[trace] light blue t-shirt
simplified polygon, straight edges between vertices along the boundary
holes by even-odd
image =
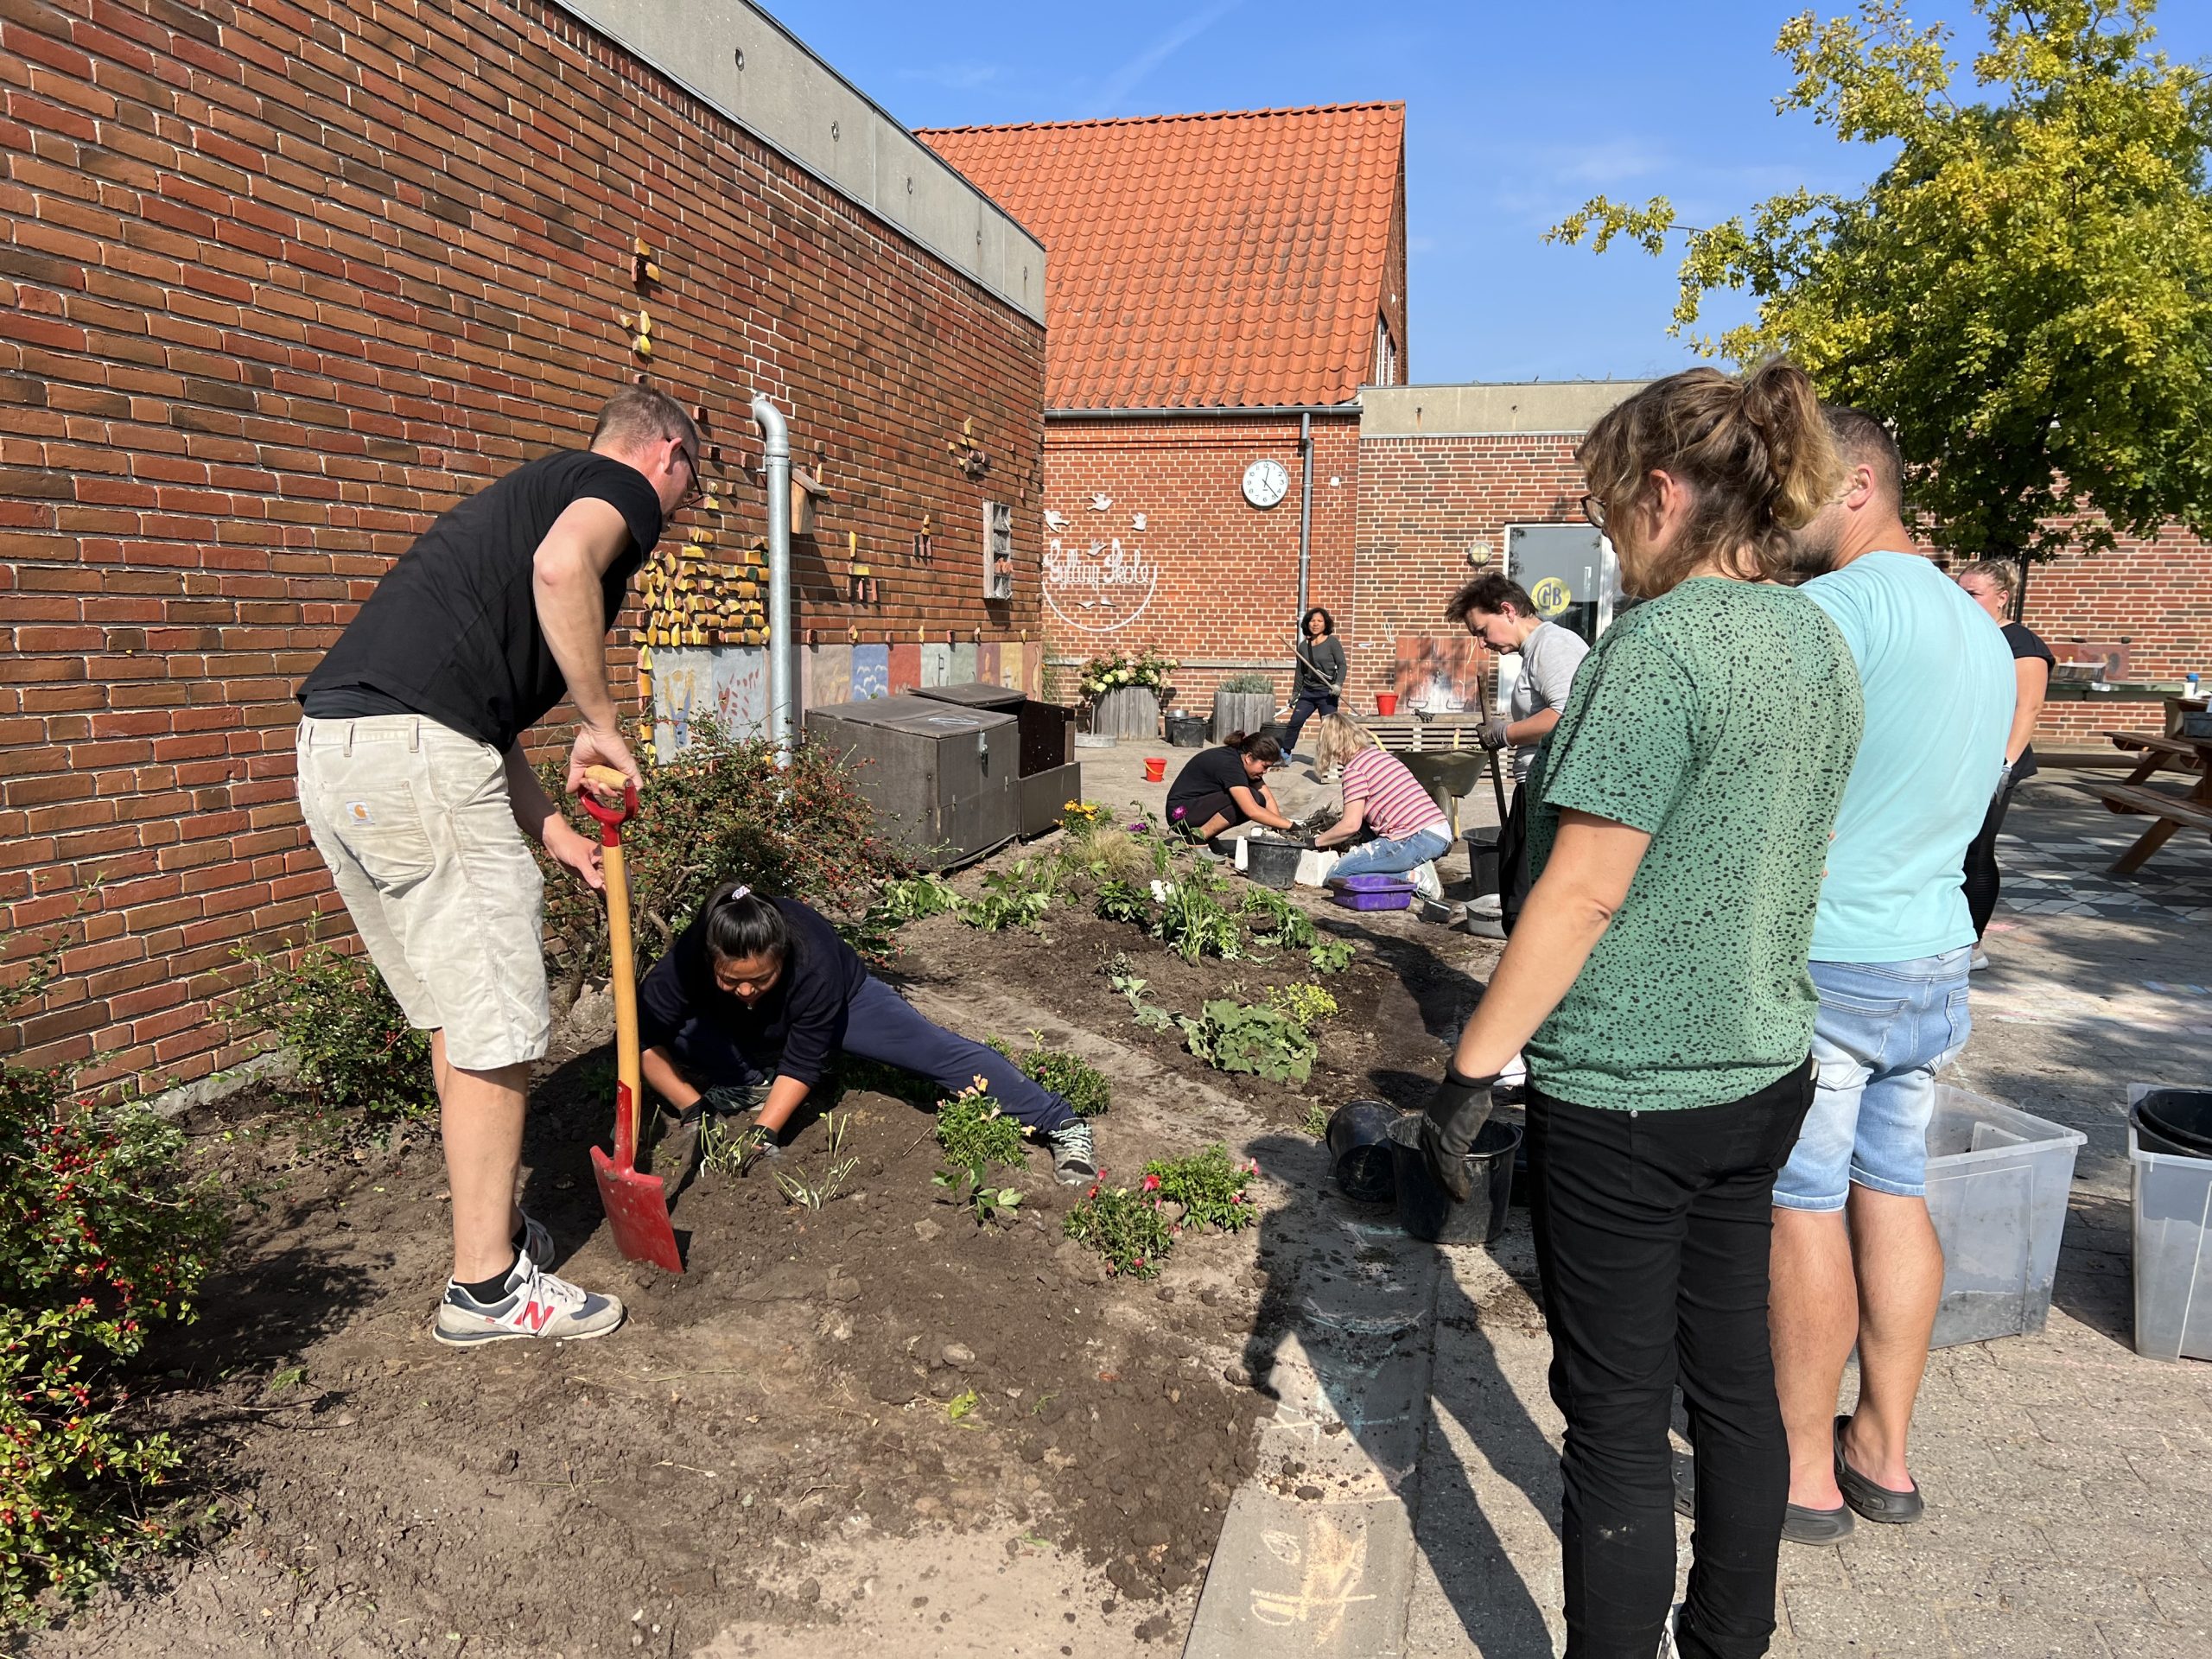
[[[1963,854],[1980,827],[2000,776],[2014,708],[2016,678],[2003,632],[1965,592],[1923,556],[1877,550],[1806,583],[1801,590],[1828,613],[1848,644],[1859,671],[1865,711],[1863,734],[1836,823],[1810,947],[1813,961],[1886,963],[1933,956],[1973,943],[1974,935],[1961,885]]]

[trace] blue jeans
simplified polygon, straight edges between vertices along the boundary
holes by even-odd
[[[1406,837],[1396,839],[1378,836],[1344,853],[1329,873],[1331,880],[1354,875],[1400,873],[1414,870],[1441,855],[1452,845],[1448,832],[1441,827],[1420,830]]]
[[[1307,720],[1315,715],[1332,715],[1339,711],[1339,698],[1337,695],[1300,692],[1295,699],[1289,719],[1287,734],[1282,747],[1286,753],[1294,750],[1299,735]]]
[[[896,992],[871,974],[849,1002],[842,1052],[926,1076],[949,1096],[969,1087],[979,1075],[1007,1115],[1040,1134],[1058,1130],[1077,1116],[1065,1098],[1030,1080],[1006,1055],[933,1024]],[[723,1038],[718,1042],[693,1044],[677,1057],[694,1084],[705,1088],[724,1084],[758,1085],[770,1081],[758,1062]]]
[[[1897,1198],[1924,1198],[1929,1128],[1936,1098],[1936,1073],[1964,1046],[1970,1031],[1967,986],[1972,948],[1961,947],[1934,957],[1885,963],[1810,963],[1820,1000],[1812,1052],[1818,1072],[1815,1098],[1774,1192],[1777,1206],[1802,1211],[1836,1211],[1845,1207],[1852,1183]]]

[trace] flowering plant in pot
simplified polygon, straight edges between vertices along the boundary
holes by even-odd
[[[1169,677],[1179,664],[1162,655],[1148,650],[1134,655],[1119,650],[1101,654],[1088,660],[1080,671],[1079,683],[1086,699],[1094,700],[1113,691],[1135,688],[1150,689],[1156,696],[1164,696],[1170,690]]]

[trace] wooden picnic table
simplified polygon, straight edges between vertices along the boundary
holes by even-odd
[[[2082,785],[2115,813],[2149,815],[2154,822],[2109,868],[2113,874],[2133,874],[2178,830],[2195,827],[2212,834],[2212,738],[2155,737],[2139,734],[2107,733],[2120,747],[2142,751],[2145,758],[2122,783]],[[2185,796],[2144,782],[2168,764],[2196,772],[2193,786]]]

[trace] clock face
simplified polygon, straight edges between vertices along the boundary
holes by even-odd
[[[1243,493],[1249,502],[1255,507],[1264,509],[1272,507],[1282,499],[1287,492],[1289,480],[1287,470],[1281,462],[1272,459],[1255,461],[1245,471],[1243,479]]]

